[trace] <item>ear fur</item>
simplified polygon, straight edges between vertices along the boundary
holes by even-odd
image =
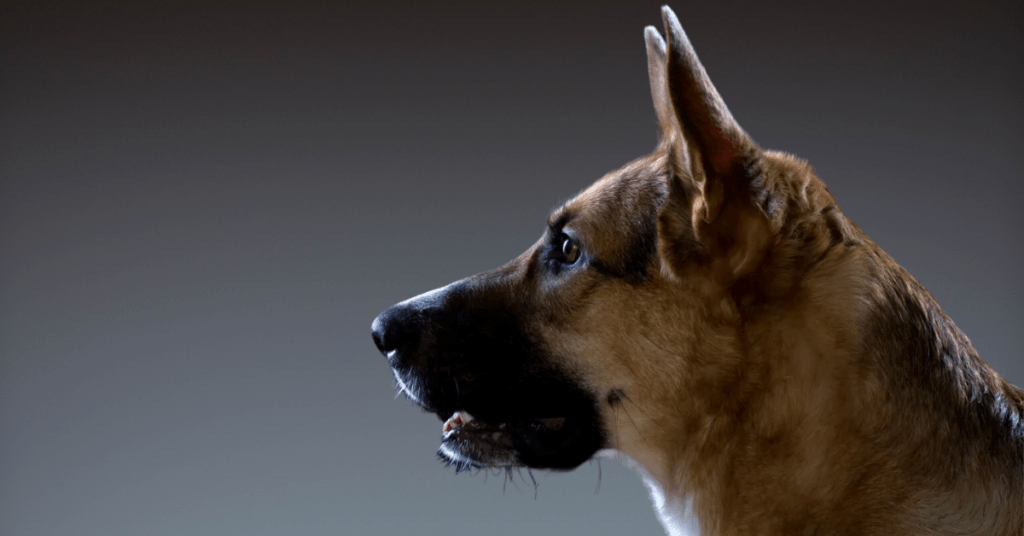
[[[648,69],[652,98],[658,122],[659,129],[658,146],[669,144],[679,131],[678,121],[668,91],[666,72],[667,57],[666,44],[654,26],[647,26],[644,31],[648,61]]]
[[[659,121],[659,148],[667,149],[671,171],[669,195],[659,215],[659,250],[668,268],[678,276],[693,261],[695,244],[727,280],[735,280],[755,269],[770,239],[769,224],[766,216],[754,201],[754,180],[761,172],[762,151],[737,123],[712,84],[674,13],[666,6],[662,8],[666,42],[652,26],[645,29],[652,96]]]

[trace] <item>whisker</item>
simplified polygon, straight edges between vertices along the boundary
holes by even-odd
[[[650,444],[643,432],[630,413],[623,405],[622,409],[625,413],[627,417],[631,422],[645,444]],[[631,402],[633,406],[650,419],[650,416],[638,405],[628,397],[624,392],[620,397]]]

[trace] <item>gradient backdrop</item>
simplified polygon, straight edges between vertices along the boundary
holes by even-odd
[[[373,316],[396,301],[505,262],[539,238],[547,212],[604,173],[650,150],[656,142],[641,29],[660,22],[658,2],[423,2],[407,0],[335,4],[183,5],[5,2],[0,11],[0,535],[379,535],[660,534],[639,478],[615,461],[592,462],[567,475],[536,472],[536,490],[525,473],[509,484],[495,474],[455,475],[434,460],[441,423],[400,398],[368,331]],[[851,218],[928,287],[995,369],[1024,386],[1021,274],[1024,229],[1021,151],[1024,146],[1024,13],[1018,0],[969,3],[862,1],[829,7],[809,2],[674,2],[674,6],[714,81],[740,122],[763,145],[809,158]]]

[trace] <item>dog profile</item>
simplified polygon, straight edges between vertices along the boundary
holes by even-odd
[[[961,534],[1021,535],[1024,531],[1024,393],[991,369],[923,287],[847,218],[807,162],[785,153],[761,149],[738,125],[707,76],[673,11],[664,7],[665,37],[652,27],[645,28],[651,90],[660,130],[656,150],[610,173],[553,212],[539,242],[505,265],[396,304],[373,320],[372,335],[404,394],[443,421],[440,457],[460,467],[515,467],[571,469],[600,453],[621,456],[638,470],[650,491],[657,515],[669,534],[734,535],[831,534]]]

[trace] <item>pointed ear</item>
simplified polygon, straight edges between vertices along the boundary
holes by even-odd
[[[669,197],[658,220],[679,220],[684,214],[665,214],[684,207],[689,220],[691,237],[702,245],[706,253],[733,278],[747,273],[757,265],[769,238],[767,217],[754,201],[753,186],[761,172],[762,151],[737,123],[712,84],[674,13],[666,5],[662,10],[666,36],[663,91],[667,94],[676,131],[666,134],[663,127],[671,122],[661,118],[663,105],[658,102],[666,97],[655,89],[651,31],[647,31],[649,69],[652,77],[652,92],[659,115],[659,124],[663,126],[662,139],[672,140],[668,147],[674,180],[683,182],[669,189]],[[661,234],[671,232],[666,225]],[[678,195],[687,199],[670,199]],[[680,259],[665,259],[675,263]]]
[[[651,94],[659,126],[658,147],[671,143],[680,130],[673,105],[669,93],[667,75],[667,59],[666,44],[654,26],[647,26],[644,31],[647,50],[648,66]]]

